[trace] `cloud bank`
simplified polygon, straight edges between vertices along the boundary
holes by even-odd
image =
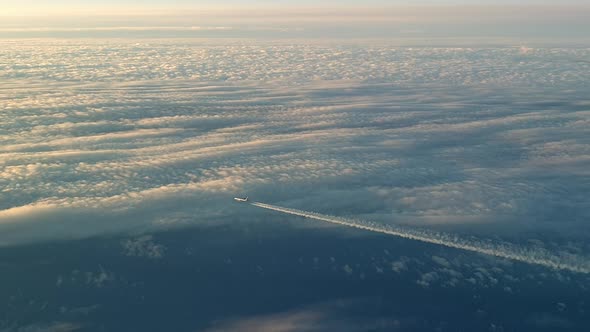
[[[230,202],[232,197],[243,193],[258,200],[330,214],[397,224],[460,228],[466,226],[487,234],[521,236],[527,238],[546,237],[573,250],[586,251],[590,205],[587,199],[590,158],[590,104],[585,93],[590,74],[587,49],[529,49],[524,54],[520,48],[396,48],[389,45],[250,44],[140,41],[133,43],[79,41],[3,42],[0,57],[0,101],[3,106],[0,121],[0,244],[5,246],[116,233],[135,233],[156,228],[230,221],[244,212]],[[131,244],[131,252],[143,252],[145,243]]]

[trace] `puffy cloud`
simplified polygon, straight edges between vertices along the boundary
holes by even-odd
[[[438,281],[440,279],[439,275],[435,272],[429,272],[422,275],[421,276],[419,280],[417,280],[417,284],[425,288],[430,287],[431,284]]]
[[[147,235],[134,239],[129,239],[122,242],[122,244],[124,251],[127,256],[131,256],[144,257],[152,259],[160,259],[165,255],[166,247],[160,244],[154,243],[152,235]]]
[[[436,256],[432,256],[432,260],[436,263],[444,267],[448,268],[452,265],[448,262],[448,260],[442,257]]]
[[[393,272],[399,273],[405,270],[407,270],[407,261],[402,259],[402,260],[391,262],[391,268]]]

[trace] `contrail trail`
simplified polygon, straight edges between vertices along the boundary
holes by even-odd
[[[414,229],[391,225],[381,225],[371,222],[349,219],[283,207],[257,202],[251,202],[250,205],[279,212],[359,229],[396,236],[403,238],[459,249],[542,266],[554,269],[590,274],[590,263],[587,259],[571,254],[555,255],[542,248],[526,248],[504,243],[495,243],[471,239],[463,239],[455,235],[418,229]]]

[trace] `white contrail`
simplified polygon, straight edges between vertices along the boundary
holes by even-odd
[[[565,270],[581,273],[590,274],[590,263],[587,259],[571,254],[557,256],[542,248],[525,248],[505,243],[494,243],[471,239],[463,239],[455,235],[418,229],[414,229],[391,225],[380,225],[376,223],[358,220],[354,220],[288,208],[252,201],[251,205],[266,209],[345,226],[375,232],[396,236],[408,239],[430,243],[494,256],[547,267],[554,269]]]

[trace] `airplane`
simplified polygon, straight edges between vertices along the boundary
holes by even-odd
[[[239,197],[235,197],[234,200],[240,202],[246,202],[248,201],[248,197],[243,198]]]

